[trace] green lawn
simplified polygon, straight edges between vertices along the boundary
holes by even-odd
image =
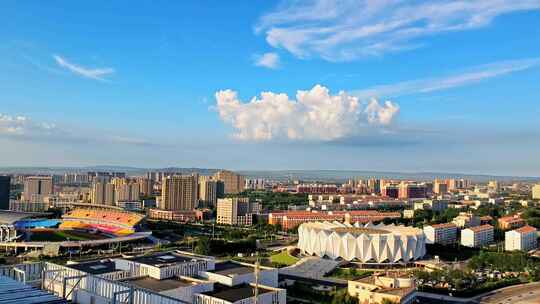
[[[339,279],[350,280],[356,280],[370,276],[373,272],[371,271],[366,271],[358,270],[354,268],[336,268],[333,272],[328,275],[328,277],[339,278]]]
[[[277,254],[271,256],[270,258],[271,262],[276,264],[290,266],[288,265],[292,265],[298,261],[299,259],[291,255],[285,250]]]

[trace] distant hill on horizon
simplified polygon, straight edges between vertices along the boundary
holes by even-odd
[[[454,178],[458,179],[462,178],[480,182],[492,179],[504,181],[540,181],[540,177],[520,176],[512,176],[481,174],[453,173],[441,172],[399,172],[377,171],[353,170],[234,170],[237,172],[249,178],[261,178],[282,181],[288,180],[319,181],[340,182],[345,181],[351,178],[380,178],[399,179],[422,180],[431,180],[437,178]],[[0,167],[0,173],[9,174],[63,174],[67,172],[110,171],[126,172],[127,174],[132,176],[141,175],[149,171],[156,171],[175,172],[183,174],[197,173],[203,175],[211,175],[220,170],[217,168],[190,168],[176,167],[154,168],[143,168],[124,166],[84,166],[82,167]]]

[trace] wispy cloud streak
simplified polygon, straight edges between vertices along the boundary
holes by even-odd
[[[498,16],[514,12],[540,9],[540,0],[476,0],[472,1],[456,0],[421,0],[417,1],[397,0],[379,0],[375,1],[355,0],[334,1],[324,0],[299,0],[295,1],[285,1],[276,10],[261,17],[255,28],[256,33],[264,33],[266,40],[271,46],[284,49],[301,58],[316,56],[332,61],[346,61],[368,56],[375,56],[387,53],[417,48],[424,44],[423,38],[443,33],[470,30],[488,26]]]
[[[116,71],[112,68],[87,68],[70,62],[66,59],[58,55],[52,55],[58,65],[78,75],[83,77],[102,81],[106,80],[106,76],[113,74]]]
[[[415,80],[386,85],[382,85],[360,90],[352,91],[351,94],[361,98],[386,97],[393,97],[406,95],[428,93],[448,89],[470,85],[493,78],[498,77],[517,72],[522,71],[540,66],[540,58],[532,58],[530,59],[504,61],[473,67],[464,72],[443,77],[429,78]]]
[[[161,144],[152,142],[142,138],[128,137],[109,134],[104,136],[103,133],[96,130],[88,132],[83,130],[79,130],[75,131],[70,128],[62,127],[54,123],[36,121],[26,116],[19,115],[15,116],[0,113],[0,138],[5,138],[19,141],[40,142],[44,141],[48,143],[53,142],[72,144],[86,144],[90,143],[111,144],[130,146],[166,146]]]

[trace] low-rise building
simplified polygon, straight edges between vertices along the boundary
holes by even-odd
[[[514,216],[508,216],[499,218],[498,221],[499,227],[503,230],[507,230],[514,229],[525,226],[525,221],[517,215],[512,215]]]
[[[414,218],[414,210],[410,209],[405,209],[403,212],[403,217],[406,218],[411,219],[409,218]]]
[[[188,253],[172,252],[162,252],[151,255],[146,255],[123,259],[115,259],[116,268],[134,273],[140,276],[148,276],[160,280],[170,278],[176,276],[197,276],[201,272],[214,269],[215,262],[213,257],[194,255]]]
[[[414,210],[431,210],[437,212],[441,212],[447,209],[448,209],[449,201],[447,200],[443,200],[433,199],[435,200],[428,199],[424,199],[426,200],[418,201],[414,202]]]
[[[482,226],[477,226],[461,230],[461,245],[468,247],[477,248],[488,245],[492,243],[494,239],[494,230],[493,226],[489,225],[480,225]]]
[[[369,277],[355,281],[348,281],[348,294],[352,297],[357,298],[359,303],[368,304],[383,303],[384,299],[392,303],[407,304],[413,303],[416,297],[414,278],[396,275],[390,276],[380,276],[374,275]]]
[[[428,226],[423,227],[424,234],[426,235],[426,243],[430,244],[434,244],[449,245],[456,243],[457,239],[457,234],[458,230],[457,226],[453,223],[442,223],[444,224],[439,224]]]
[[[213,291],[215,283],[210,281],[184,276],[177,276],[160,280],[149,276],[137,276],[135,277],[130,277],[121,281],[122,283],[127,284],[136,288],[140,288],[154,292],[171,298],[180,300],[186,303],[193,303],[197,294]]]
[[[480,218],[476,216],[469,212],[470,213],[464,212],[460,212],[458,216],[453,219],[452,222],[453,223],[459,228],[465,228],[479,226],[480,224]]]
[[[353,210],[351,211],[336,211],[322,212],[300,211],[293,211],[269,213],[268,218],[268,223],[272,225],[281,225],[282,229],[285,230],[295,229],[300,225],[307,222],[322,222],[327,221],[331,222],[335,221],[342,222],[347,222],[351,224],[357,223],[379,222],[385,219],[396,219],[401,218],[401,214],[398,212],[384,212],[373,210]]]
[[[67,300],[82,304],[103,303],[116,303],[118,294],[122,293],[125,303],[140,303],[233,304],[286,304],[286,290],[277,287],[278,281],[277,269],[246,264],[228,261],[215,263],[213,257],[202,256],[179,251],[172,251],[125,258],[119,258],[61,265],[46,262],[42,272],[44,289],[65,296]]]
[[[233,261],[225,261],[216,263],[214,269],[210,269],[206,271],[199,271],[199,277],[228,286],[234,286],[242,284],[250,284],[256,282],[256,265],[252,264]],[[259,266],[258,282],[260,284],[272,287],[278,287],[278,270],[270,267]]]
[[[285,289],[271,287],[262,285],[250,284],[242,284],[234,286],[229,286],[218,283],[215,283],[213,289],[210,291],[194,294],[193,304],[262,304],[286,304],[286,293]]]
[[[537,229],[531,226],[523,226],[523,227],[513,230],[505,232],[505,250],[508,251],[520,250],[523,251],[529,251],[537,248],[537,242],[538,236]]]
[[[194,210],[169,210],[155,209],[148,209],[148,219],[163,220],[186,223],[187,222],[193,222],[199,220],[197,212]]]
[[[493,219],[491,216],[487,215],[488,216],[484,216],[480,217],[480,225],[491,224],[491,223]]]

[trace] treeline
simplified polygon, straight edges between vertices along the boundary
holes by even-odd
[[[252,200],[260,199],[262,202],[263,207],[269,210],[276,210],[287,209],[289,205],[303,205],[307,204],[308,200],[308,194],[301,194],[282,192],[261,191],[251,190],[247,190],[238,195],[233,196],[241,196],[248,197]]]
[[[233,241],[228,241],[221,239],[210,239],[206,237],[201,237],[197,239],[197,244],[194,251],[198,254],[204,255],[223,256],[232,253],[239,253],[248,254],[256,252],[256,243],[255,239],[249,239]]]
[[[535,227],[540,229],[540,208],[527,208],[522,215],[522,218],[525,219],[528,224]]]

